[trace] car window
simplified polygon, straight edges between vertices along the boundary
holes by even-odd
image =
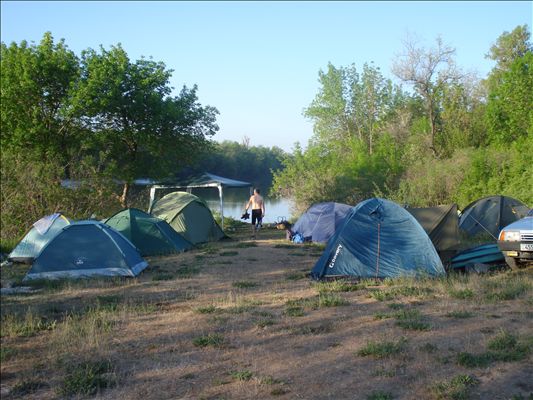
[[[533,207],[527,214],[527,216],[533,216]]]

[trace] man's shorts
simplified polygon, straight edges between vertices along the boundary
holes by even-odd
[[[257,222],[261,223],[262,217],[262,210],[260,209],[253,209],[252,212],[251,217],[251,221],[252,225],[256,225]]]

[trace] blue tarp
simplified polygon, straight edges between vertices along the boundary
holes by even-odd
[[[330,202],[313,204],[298,220],[292,227],[293,234],[300,233],[305,238],[311,238],[311,241],[325,243],[333,236],[335,232],[342,224],[346,216],[353,207],[345,204]]]
[[[438,276],[446,274],[442,263],[431,241],[425,231],[412,215],[403,208],[395,203],[384,199],[374,198],[363,201],[353,208],[345,219],[344,223],[330,240],[323,254],[316,264],[312,271],[313,278],[318,279],[330,276],[350,276],[362,278],[378,278],[408,276]]]

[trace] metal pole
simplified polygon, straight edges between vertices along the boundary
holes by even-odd
[[[221,221],[221,225],[222,231],[224,228],[224,223],[223,204],[223,188],[221,184],[218,185],[218,186],[220,202],[220,207]]]
[[[148,213],[152,213],[151,212],[155,198],[155,190],[156,190],[155,186],[152,186],[150,189],[150,198],[148,210]]]

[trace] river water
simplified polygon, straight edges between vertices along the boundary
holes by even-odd
[[[224,216],[233,218],[239,220],[243,214],[245,206],[250,196],[249,188],[226,188],[224,191]],[[292,205],[290,200],[286,199],[281,199],[264,196],[265,204],[265,216],[262,222],[269,223],[273,223],[283,219],[288,220],[291,216],[291,209]],[[217,188],[210,188],[208,189],[193,189],[192,194],[202,198],[208,205],[211,210],[218,213],[220,212],[220,202]]]

